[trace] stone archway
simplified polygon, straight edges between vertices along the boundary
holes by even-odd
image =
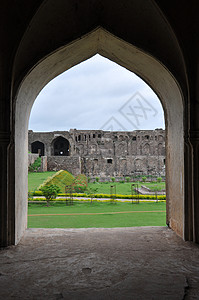
[[[39,141],[34,141],[36,142],[31,143],[31,153],[37,153],[41,156],[44,156],[45,151],[45,147],[43,143]]]
[[[166,163],[167,185],[167,224],[176,231],[177,234],[184,238],[184,218],[185,214],[184,207],[184,148],[183,125],[183,101],[180,89],[175,79],[162,63],[146,53],[130,44],[116,37],[100,27],[83,37],[63,47],[47,57],[35,66],[22,83],[17,95],[15,117],[16,121],[15,126],[15,171],[16,169],[15,198],[16,207],[15,214],[15,244],[19,241],[25,230],[27,221],[27,153],[28,121],[32,105],[36,97],[42,88],[53,78],[71,67],[92,56],[97,53],[102,55],[117,63],[138,75],[148,83],[158,95],[164,109],[166,125],[166,133],[167,137],[166,141],[167,156]],[[23,175],[18,177],[18,172]]]
[[[53,139],[52,145],[53,149],[52,150],[52,155],[55,156],[69,156],[70,154],[70,146],[69,141],[61,136],[59,137],[57,137],[54,141]]]

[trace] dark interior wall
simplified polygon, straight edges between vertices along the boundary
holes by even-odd
[[[184,59],[174,33],[154,1],[135,0],[121,1],[93,1],[89,0],[83,1],[61,1],[57,2],[49,0],[42,3],[33,16],[28,28],[23,33],[23,37],[19,45],[15,58],[14,73],[16,80],[25,74],[25,72],[46,55],[55,50],[91,31],[99,25],[115,35],[155,56],[167,66],[179,79],[184,87],[186,86]]]
[[[14,177],[14,163],[15,102],[19,86],[33,67],[55,50],[81,37],[98,26],[102,26],[116,36],[141,49],[148,55],[152,55],[166,67],[175,79],[181,90],[184,102],[185,148],[185,157],[186,167],[185,171],[186,195],[190,197],[193,207],[189,206],[186,209],[194,212],[195,217],[193,223],[196,232],[189,238],[199,242],[199,201],[199,190],[198,186],[199,170],[198,154],[199,130],[199,104],[198,63],[199,57],[198,53],[199,20],[197,15],[199,6],[197,1],[180,1],[175,0],[171,2],[162,0],[146,1],[141,0],[113,1],[98,0],[72,1],[71,2],[62,0],[56,2],[52,0],[42,1],[35,0],[21,1],[2,0],[1,4],[0,19],[0,36],[1,40],[0,53],[0,150],[2,154],[0,158],[1,170],[0,183],[1,245],[13,243],[13,235],[7,233],[14,231],[14,221],[15,208],[13,204],[15,178]],[[53,76],[59,75],[55,72]]]

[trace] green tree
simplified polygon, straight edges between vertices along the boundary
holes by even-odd
[[[143,178],[142,176],[142,181],[145,182],[146,182],[147,177],[146,179],[145,175]]]
[[[162,180],[162,177],[157,177],[157,181],[159,184]]]
[[[125,177],[126,182],[130,182],[130,177]]]
[[[111,177],[112,182],[115,182],[115,177]]]
[[[51,200],[56,198],[58,193],[60,192],[60,188],[56,185],[52,185],[54,184],[50,185],[47,185],[40,188],[40,190],[41,190],[43,194],[46,199],[47,203],[47,205],[48,207]]]

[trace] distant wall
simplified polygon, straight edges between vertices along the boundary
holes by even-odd
[[[66,170],[76,176],[77,175],[81,173],[81,161],[80,157],[76,157],[60,156],[48,156],[47,159],[47,167],[48,171],[53,171]]]
[[[40,172],[46,172],[47,170],[47,156],[42,156],[41,159],[41,163]]]
[[[38,132],[29,131],[29,152],[31,149],[31,145],[37,141],[44,143],[44,153],[47,157],[47,170],[51,171],[52,170],[57,171],[62,169],[70,171],[74,175],[82,173],[90,177],[95,176],[103,177],[118,176],[132,176],[142,174],[148,175],[165,176],[165,132],[163,129],[149,130],[141,130],[121,132],[117,131],[89,130],[82,130],[70,129],[70,131]],[[60,137],[68,141],[69,145],[69,149],[68,156],[62,155],[54,155],[56,148],[55,141]]]
[[[29,153],[28,154],[28,167],[35,162],[35,161],[39,156],[39,154]]]

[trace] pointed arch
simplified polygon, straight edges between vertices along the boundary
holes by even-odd
[[[166,160],[167,188],[167,222],[180,236],[184,237],[184,155],[183,114],[183,101],[180,89],[175,79],[165,66],[156,59],[138,48],[111,34],[99,26],[98,28],[81,38],[59,49],[38,63],[25,78],[20,87],[16,101],[15,120],[15,168],[22,176],[16,176],[15,203],[16,201],[16,241],[18,241],[26,228],[26,217],[27,205],[26,197],[27,191],[25,186],[27,186],[27,142],[28,122],[31,108],[37,95],[41,90],[51,79],[75,65],[98,53],[117,63],[135,73],[148,83],[157,94],[162,104],[165,114],[167,141],[166,147],[169,154]]]

